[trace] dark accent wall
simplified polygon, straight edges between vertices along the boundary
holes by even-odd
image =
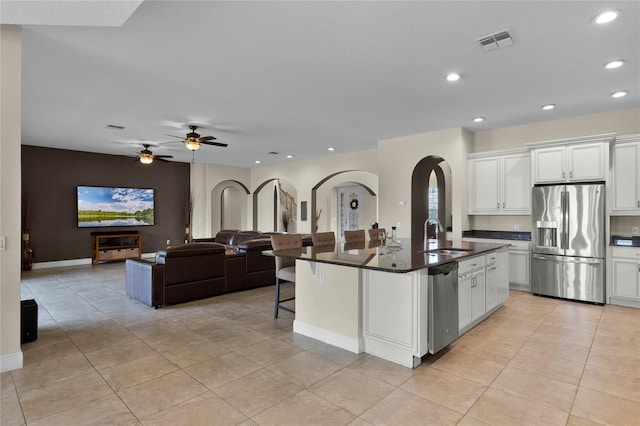
[[[22,191],[28,198],[31,215],[30,243],[34,253],[34,262],[41,262],[86,258],[91,257],[91,231],[139,231],[142,235],[144,253],[154,252],[166,246],[166,240],[170,239],[173,244],[183,242],[185,235],[184,200],[190,186],[190,168],[188,163],[154,161],[151,165],[143,165],[131,157],[47,148],[22,145]],[[77,185],[97,186],[151,188],[155,189],[155,226],[98,228],[78,228],[76,190]]]

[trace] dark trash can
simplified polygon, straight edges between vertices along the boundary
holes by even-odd
[[[21,344],[37,340],[38,322],[38,305],[34,299],[21,300]]]

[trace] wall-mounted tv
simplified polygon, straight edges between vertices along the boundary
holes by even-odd
[[[78,227],[110,227],[154,225],[154,190],[141,188],[98,187],[92,186],[77,186],[77,213]]]

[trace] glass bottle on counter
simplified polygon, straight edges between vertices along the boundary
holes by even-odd
[[[402,246],[401,242],[398,240],[397,235],[397,230],[396,226],[392,226],[391,229],[391,234],[390,241],[387,243],[387,247],[391,249],[393,248],[400,249]]]

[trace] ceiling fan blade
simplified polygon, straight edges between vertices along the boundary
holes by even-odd
[[[172,155],[154,155],[154,159],[170,158],[174,158],[173,157]]]
[[[184,140],[185,138],[186,137],[180,136],[178,136],[167,134],[164,135],[167,136],[172,137]]]
[[[169,162],[168,160],[154,156],[154,161],[157,161],[155,160],[162,162]]]
[[[214,146],[227,147],[228,145],[227,143],[215,142],[205,141],[201,141],[201,144],[211,145]]]
[[[202,142],[204,141],[214,140],[218,139],[212,136],[206,136],[204,137],[200,137],[200,141]]]

